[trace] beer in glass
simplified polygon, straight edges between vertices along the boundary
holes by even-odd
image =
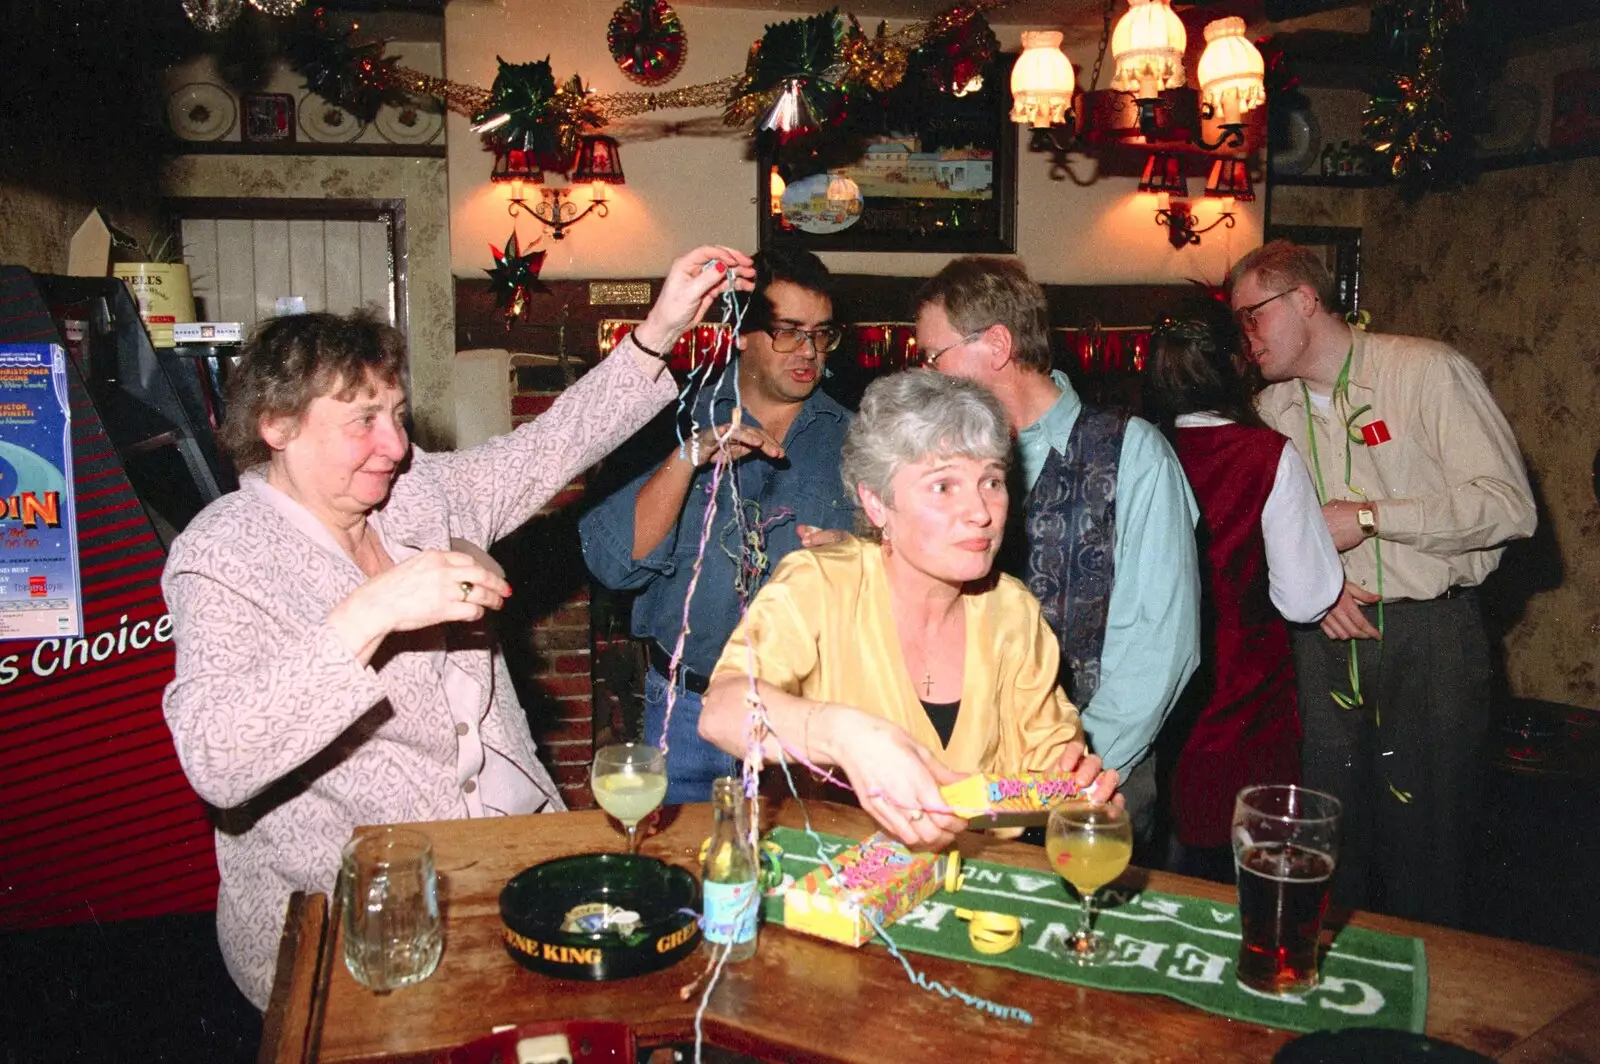
[[[1236,976],[1242,984],[1265,994],[1298,994],[1315,987],[1322,921],[1328,902],[1329,883],[1336,864],[1340,803],[1330,795],[1292,785],[1263,785],[1244,788],[1237,797],[1231,836],[1237,868],[1241,937]]]

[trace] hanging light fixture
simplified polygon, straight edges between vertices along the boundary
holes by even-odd
[[[1012,121],[1039,129],[1063,123],[1073,103],[1075,78],[1071,62],[1061,49],[1062,33],[1055,31],[1024,31],[1021,35],[1022,51],[1013,67],[1011,75],[1011,89],[1013,97]]]
[[[1157,126],[1156,112],[1162,90],[1182,87],[1185,82],[1183,59],[1187,46],[1187,34],[1181,21],[1171,8],[1170,0],[1131,0],[1129,9],[1116,24],[1110,45],[1115,67],[1111,83],[1114,89],[1131,93],[1138,104],[1141,130],[1150,135]]]
[[[1182,159],[1178,154],[1163,152],[1152,152],[1148,158],[1137,190],[1142,193],[1166,194],[1180,198],[1187,198],[1187,182],[1182,170]]]
[[[1202,101],[1221,117],[1221,128],[1227,133],[1217,146],[1242,147],[1244,143],[1243,114],[1265,103],[1264,60],[1256,46],[1247,39],[1245,21],[1236,15],[1213,20],[1204,29],[1207,44],[1198,63],[1197,72]]]

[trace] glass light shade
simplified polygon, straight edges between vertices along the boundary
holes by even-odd
[[[1110,47],[1116,64],[1111,84],[1114,89],[1133,93],[1139,99],[1153,99],[1164,89],[1182,87],[1186,81],[1183,60],[1187,45],[1187,34],[1181,21],[1171,8],[1169,0],[1130,0],[1130,7],[1114,27]]]
[[[620,145],[616,139],[605,135],[592,134],[581,137],[577,161],[571,176],[572,183],[594,182],[626,184],[620,158]]]
[[[1224,123],[1237,123],[1239,115],[1263,104],[1265,100],[1263,56],[1247,37],[1245,21],[1236,15],[1213,20],[1204,29],[1207,44],[1199,61],[1197,71],[1200,91],[1204,100],[1220,112]]]
[[[1011,117],[1014,122],[1031,124],[1036,129],[1064,123],[1067,109],[1071,107],[1075,85],[1075,75],[1070,61],[1061,49],[1062,33],[1054,31],[1026,31],[1021,34],[1023,50],[1014,65],[1011,75],[1013,102]]]
[[[835,172],[831,173],[826,192],[826,198],[829,202],[848,203],[862,199],[860,189],[856,182],[843,174]]]
[[[517,149],[502,149],[495,152],[490,178],[494,182],[512,182],[520,195],[520,182],[528,182],[539,185],[544,179],[544,175],[533,152]]]

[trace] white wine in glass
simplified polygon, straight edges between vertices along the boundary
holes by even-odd
[[[1079,929],[1066,943],[1065,958],[1080,965],[1102,964],[1106,952],[1102,936],[1093,931],[1093,896],[1101,887],[1117,878],[1128,866],[1132,853],[1132,829],[1128,816],[1121,806],[1075,801],[1056,808],[1050,815],[1046,833],[1046,848],[1052,868],[1077,890],[1082,906]]]
[[[663,750],[652,745],[637,743],[624,743],[603,747],[596,755],[591,776],[591,787],[598,805],[621,823],[627,832],[629,853],[638,853],[638,824],[661,805],[668,787]]]

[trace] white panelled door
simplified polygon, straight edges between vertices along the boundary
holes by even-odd
[[[247,332],[255,325],[274,316],[279,298],[301,296],[307,310],[345,314],[366,307],[384,321],[404,328],[402,298],[403,262],[397,252],[403,242],[403,215],[375,206],[351,205],[347,211],[321,201],[271,200],[234,200],[211,212],[217,201],[192,202],[180,206],[181,237],[200,320],[242,322]]]

